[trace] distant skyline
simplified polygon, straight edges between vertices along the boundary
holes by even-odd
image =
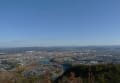
[[[17,47],[46,46],[79,46],[98,45],[120,45],[120,0],[0,0],[0,47]]]

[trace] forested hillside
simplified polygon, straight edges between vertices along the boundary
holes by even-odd
[[[114,64],[108,64],[106,65],[91,65],[93,66],[87,65],[83,65],[75,66],[69,69],[61,76],[54,82],[57,83],[120,83],[120,65],[118,64],[112,65]]]

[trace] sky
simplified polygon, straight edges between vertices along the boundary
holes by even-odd
[[[120,0],[0,0],[0,47],[17,47],[38,46],[71,46],[102,45],[120,45]]]

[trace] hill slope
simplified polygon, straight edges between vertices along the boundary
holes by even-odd
[[[54,82],[57,83],[65,83],[63,82],[68,83],[73,81],[71,80],[77,80],[75,81],[80,80],[81,80],[81,83],[120,83],[120,64],[114,64],[116,65],[110,64],[106,64],[108,65],[91,65],[93,66],[83,65],[75,66],[69,69],[61,76]],[[78,82],[74,82],[72,83],[76,83]]]

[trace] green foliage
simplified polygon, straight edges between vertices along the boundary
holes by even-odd
[[[61,76],[55,81],[54,82],[50,81],[53,83],[69,83],[71,82],[70,77],[72,76],[70,76],[71,74],[69,73],[74,72],[74,74],[75,74],[73,78],[79,81],[80,79],[82,82],[83,83],[90,83],[89,80],[89,73],[92,73],[92,76],[91,77],[94,82],[95,83],[120,83],[120,64],[108,64],[104,65],[103,64],[99,65],[90,65],[92,66],[87,65],[83,65],[75,66],[69,69]],[[44,80],[47,79],[43,76],[30,76],[26,77],[22,76],[22,70],[23,72],[24,68],[18,66],[18,71],[14,72],[6,72],[4,73],[0,72],[0,82],[5,83],[45,83]],[[5,79],[9,79],[10,80],[5,80]]]
[[[92,66],[87,65],[83,65],[75,66],[71,68],[62,75],[63,76],[69,78],[70,72],[74,72],[76,74],[76,78],[79,77],[81,77],[83,81],[83,83],[89,83],[89,79],[88,81],[89,75],[87,75],[91,72],[93,74],[94,80],[93,78],[94,82],[95,83],[120,83],[120,64],[100,64],[98,65],[90,65]],[[57,83],[57,80],[59,80],[59,78],[54,82]],[[61,76],[60,78],[62,78]]]

